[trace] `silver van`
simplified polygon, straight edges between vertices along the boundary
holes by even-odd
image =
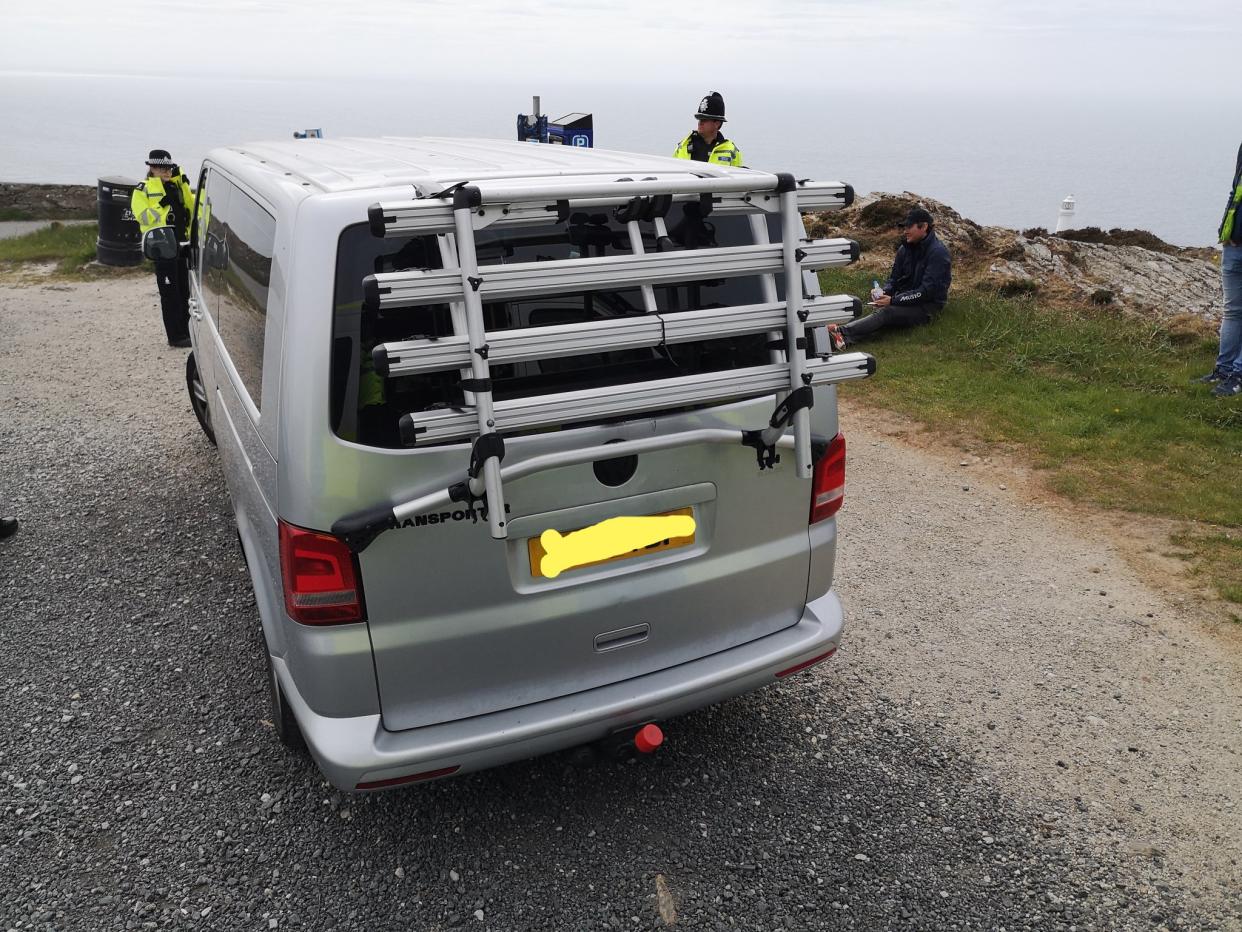
[[[652,750],[666,719],[776,681],[832,656],[842,634],[842,609],[831,587],[845,464],[833,383],[874,371],[865,353],[832,353],[819,337],[824,325],[857,315],[855,298],[821,295],[814,270],[857,259],[857,246],[845,240],[808,241],[798,212],[845,206],[854,196],[849,186],[646,155],[485,140],[380,138],[272,142],[217,149],[204,160],[191,242],[191,333],[187,383],[194,413],[219,450],[266,641],[273,724],[287,746],[306,746],[327,778],[342,790],[367,791],[454,775],[550,751],[600,742]]]

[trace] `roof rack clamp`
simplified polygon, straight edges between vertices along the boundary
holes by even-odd
[[[505,452],[505,446],[502,436],[494,430],[478,437],[472,445],[468,474],[471,479],[477,479],[481,473],[485,462],[492,457],[496,457],[498,461],[504,460]]]
[[[783,431],[792,423],[796,413],[803,408],[809,409],[814,406],[814,391],[809,383],[793,391],[778,404],[769,422],[771,428]]]

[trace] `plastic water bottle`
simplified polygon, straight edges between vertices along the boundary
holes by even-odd
[[[870,293],[871,301],[875,302],[885,294],[880,284],[877,280],[873,280],[873,286]]]

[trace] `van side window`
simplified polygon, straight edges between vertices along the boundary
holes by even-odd
[[[228,188],[227,203],[223,211],[213,206],[213,215],[223,213],[224,240],[222,282],[217,325],[225,348],[256,408],[260,407],[266,311],[276,228],[275,218],[241,189],[225,181]]]
[[[200,190],[197,218],[199,224],[197,242],[198,256],[196,273],[200,278],[204,302],[203,309],[218,326],[218,313],[220,297],[224,290],[225,250],[225,230],[222,219],[227,200],[226,183],[215,169],[208,169],[205,183]]]

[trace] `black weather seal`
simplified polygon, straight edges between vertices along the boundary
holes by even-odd
[[[820,436],[812,436],[811,443],[811,458],[812,464],[818,463],[825,456],[830,445],[830,441]]]
[[[852,205],[855,199],[855,191],[852,185],[846,183],[844,194],[843,207],[848,207]]]
[[[400,524],[391,506],[376,506],[376,507],[348,515],[334,522],[331,529],[333,535],[343,540],[354,554],[360,554],[385,530],[398,528]]]
[[[486,461],[494,456],[499,461],[503,460],[505,453],[505,447],[503,439],[499,433],[492,431],[478,437],[472,446],[468,475],[472,478],[478,478]]]
[[[850,240],[849,242],[850,246],[850,262],[852,263],[857,261],[861,254],[861,248],[859,242]]]
[[[851,307],[853,318],[856,320],[861,317],[863,310],[863,303],[861,299],[855,296],[852,300],[852,307]]]

